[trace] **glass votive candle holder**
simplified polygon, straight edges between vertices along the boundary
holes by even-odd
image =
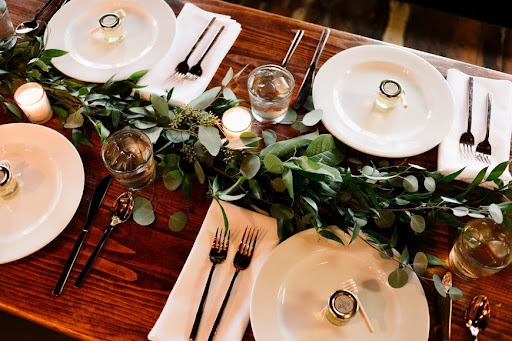
[[[249,109],[247,108],[237,106],[229,109],[225,111],[222,117],[222,122],[223,130],[227,137],[238,137],[244,132],[251,130],[252,116]]]
[[[143,132],[137,129],[131,128],[127,128],[116,132],[108,137],[102,146],[101,155],[103,162],[114,178],[124,187],[133,191],[142,189],[152,182],[156,175],[155,160],[154,162],[152,144],[148,136]]]
[[[492,275],[508,266],[512,261],[512,238],[502,225],[498,224],[491,219],[475,219],[468,222],[454,244],[449,256],[449,264],[455,274],[466,280],[475,280],[481,277]]]
[[[290,101],[295,84],[294,78],[290,72],[281,66],[269,64],[255,68],[249,75],[247,85],[250,98],[252,112],[255,119],[261,122],[267,123],[278,123],[285,117]]]
[[[14,196],[18,188],[18,184],[16,179],[12,173],[11,168],[9,162],[5,160],[0,160],[0,199],[8,199]]]
[[[407,108],[407,104],[405,101],[405,94],[400,84],[393,80],[387,79],[380,82],[379,89],[375,102],[378,108],[385,111],[389,111],[395,108],[399,99],[402,101],[404,108]]]
[[[39,83],[30,82],[19,87],[14,94],[14,98],[17,104],[22,110],[30,121],[31,123],[41,124],[45,123],[51,119],[53,111],[45,91]]]
[[[99,19],[99,23],[102,30],[104,40],[108,43],[112,44],[121,42],[124,37],[124,32],[123,30],[121,16],[116,13],[108,13],[104,15]]]

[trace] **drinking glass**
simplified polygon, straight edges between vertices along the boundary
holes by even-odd
[[[0,0],[0,38],[10,35],[14,33],[14,28],[11,20],[9,14],[6,2],[4,0]]]
[[[498,224],[491,219],[475,219],[468,222],[458,238],[455,242],[449,256],[449,263],[454,272],[460,277],[466,280],[475,280],[481,277],[491,275],[501,270],[507,266],[512,262],[512,238],[502,225]]]
[[[247,83],[253,116],[260,122],[278,123],[283,119],[286,114],[295,83],[292,75],[289,71],[282,67],[277,65],[268,64],[256,68],[249,74]]]
[[[124,187],[130,190],[139,190],[145,187],[153,181],[155,177],[155,162],[153,156],[152,144],[148,136],[143,132],[137,129],[131,128],[118,131],[107,138],[102,147],[101,154],[104,164],[118,182]]]

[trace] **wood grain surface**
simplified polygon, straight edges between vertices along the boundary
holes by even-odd
[[[141,195],[157,198],[156,220],[150,227],[142,227],[131,221],[116,228],[105,245],[101,255],[81,288],[76,289],[71,286],[109,222],[109,209],[116,197],[125,190],[114,181],[92,227],[64,293],[61,297],[53,297],[51,292],[77,237],[81,231],[90,199],[97,183],[109,172],[101,164],[99,139],[94,138],[92,147],[79,147],[86,174],[84,195],[78,210],[67,228],[50,244],[31,255],[11,263],[0,265],[0,309],[82,340],[145,340],[160,313],[188,255],[211,201],[206,195],[206,186],[193,183],[193,203],[187,204],[180,191],[170,192],[165,189],[160,178],[151,186],[143,190]],[[229,66],[237,70],[249,63],[251,69],[258,65],[269,63],[280,63],[296,30],[303,29],[307,31],[288,67],[300,85],[314,51],[323,26],[215,0],[191,1],[206,10],[229,15],[242,24],[242,32],[222,64],[211,85],[219,85]],[[471,283],[455,278],[454,285],[464,290],[464,297],[453,304],[453,340],[468,340],[470,336],[463,322],[464,311],[473,296],[480,294],[488,295],[494,314],[489,325],[479,340],[512,340],[509,330],[512,326],[512,297],[508,295],[512,281],[512,271],[507,269],[497,274]],[[430,43],[433,54],[412,50],[432,64],[445,76],[448,68],[456,68],[471,75],[512,80],[511,75],[482,67],[485,57],[485,48],[476,52],[472,46],[459,46],[453,41]],[[364,44],[383,44],[383,42],[343,31],[333,30],[320,61],[320,67],[328,58],[345,49]],[[455,229],[446,225],[433,229],[432,239],[436,244],[429,252],[445,261],[456,235]],[[44,0],[7,0],[12,19],[15,24],[33,16]],[[430,340],[441,340],[441,331],[435,301],[437,296],[431,280],[421,281],[429,303],[430,317]],[[186,229],[178,233],[169,231],[167,225],[168,215],[183,209],[190,219]],[[406,160],[424,166],[432,170],[436,169],[436,149]],[[465,27],[461,30],[450,31],[449,37],[480,32],[478,27]],[[64,130],[56,118],[45,124],[70,138],[70,131]],[[247,90],[242,80],[234,89],[237,96],[248,101]],[[275,126],[280,139],[296,134],[286,126]],[[167,0],[177,15],[184,4],[182,0]],[[348,156],[369,160],[375,158],[350,149]],[[13,122],[10,116],[0,112],[0,125]],[[435,267],[424,276],[430,279],[433,273],[444,274],[445,269]],[[243,340],[253,340],[250,325]],[[448,55],[473,64],[442,57]],[[507,65],[502,59],[495,64]]]

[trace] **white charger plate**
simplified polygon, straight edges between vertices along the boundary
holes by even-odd
[[[264,264],[253,287],[250,312],[251,325],[256,340],[261,341],[303,341],[319,340],[326,341],[356,340],[361,341],[374,340],[415,341],[428,340],[429,330],[429,309],[423,289],[417,277],[412,271],[408,271],[409,281],[404,287],[397,289],[390,287],[387,281],[388,276],[397,266],[397,262],[382,259],[377,251],[359,239],[349,245],[349,236],[340,235],[347,247],[318,235],[314,229],[308,229],[293,236],[278,245]],[[354,279],[359,289],[358,296],[375,330],[374,333],[369,333],[363,320],[359,314],[342,327],[335,326],[326,320],[322,320],[322,310],[326,305],[331,293],[340,288],[341,284],[350,278]]]
[[[49,243],[62,232],[71,220],[79,205],[84,187],[84,171],[82,161],[75,147],[61,134],[49,128],[33,124],[21,123],[0,125],[0,160],[8,160],[11,166],[11,170],[18,182],[18,191],[15,196],[8,200],[0,199],[0,264],[10,262],[31,254]]]
[[[368,45],[347,49],[333,56],[320,68],[313,85],[313,99],[315,108],[324,110],[322,121],[325,127],[340,140],[353,148],[368,154],[384,157],[407,157],[423,153],[437,146],[450,130],[454,117],[454,100],[450,89],[446,81],[439,71],[422,58],[404,49],[390,46]],[[405,110],[400,102],[391,112],[381,111],[374,106],[380,82],[385,79],[392,79],[398,82],[405,91],[405,96],[408,106]]]
[[[135,72],[150,68],[166,54],[170,48],[176,32],[176,17],[170,6],[164,0],[116,0],[73,0],[68,3],[57,12],[48,23],[48,28],[45,33],[48,38],[47,48],[64,50],[70,52],[66,55],[52,59],[52,64],[63,73],[70,77],[85,81],[103,83],[115,74],[114,81],[126,79]],[[117,44],[108,44],[103,39],[101,30],[92,35],[90,31],[99,26],[98,20],[106,13],[113,12],[120,9],[126,11],[126,17],[122,19],[122,24],[125,35],[124,40]]]

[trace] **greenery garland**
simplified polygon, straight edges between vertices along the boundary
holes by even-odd
[[[216,201],[235,201],[240,205],[277,218],[279,236],[282,240],[305,228],[315,228],[321,236],[343,242],[326,227],[334,226],[351,235],[353,240],[359,236],[381,252],[382,256],[396,259],[398,268],[387,279],[394,288],[407,284],[407,267],[422,275],[428,265],[446,265],[436,257],[420,252],[411,257],[408,248],[421,249],[429,244],[427,227],[442,223],[462,227],[461,217],[481,218],[490,217],[512,232],[512,202],[501,200],[512,194],[508,185],[504,185],[499,178],[510,162],[502,162],[491,171],[486,181],[494,183],[496,190],[488,190],[479,186],[484,179],[487,168],[482,169],[470,185],[454,181],[463,170],[445,176],[416,165],[390,165],[383,161],[378,165],[364,165],[356,160],[345,160],[346,146],[329,134],[308,131],[321,119],[321,112],[315,109],[302,117],[290,110],[285,121],[304,134],[278,142],[276,133],[270,129],[262,131],[262,137],[246,132],[241,137],[245,148],[231,149],[222,131],[219,117],[226,110],[241,103],[230,88],[244,70],[235,74],[231,68],[219,87],[212,88],[184,107],[169,106],[172,89],[164,97],[153,95],[147,100],[139,97],[137,81],[146,73],[141,70],[120,83],[110,80],[103,84],[88,83],[67,77],[51,66],[51,59],[65,55],[65,51],[45,49],[42,38],[15,35],[0,40],[0,102],[15,119],[22,121],[22,114],[11,99],[14,91],[21,84],[31,81],[40,83],[48,93],[53,109],[63,126],[72,130],[72,141],[75,146],[90,145],[88,127],[94,127],[102,142],[111,132],[128,125],[143,130],[153,142],[158,169],[166,188],[172,191],[180,188],[186,199],[190,200],[192,179],[210,184],[208,194]],[[154,219],[153,207],[147,199],[139,198],[133,219],[142,224],[150,224]],[[187,218],[182,211],[170,216],[169,228],[176,231],[184,228]],[[434,282],[440,294],[446,295],[438,276],[434,274]],[[454,299],[460,297],[461,291],[453,287],[448,294]]]

